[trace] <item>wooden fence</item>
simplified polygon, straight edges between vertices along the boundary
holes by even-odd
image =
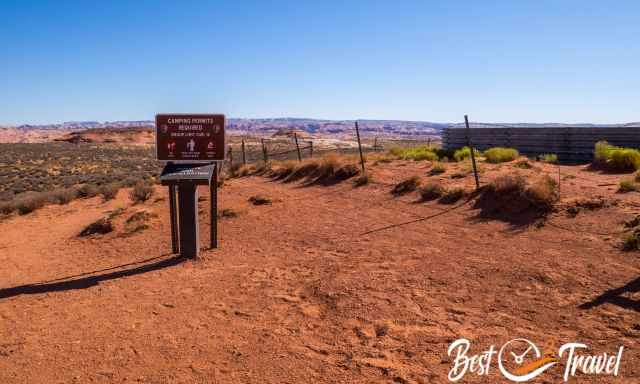
[[[557,154],[559,159],[563,161],[588,161],[592,159],[595,143],[601,140],[605,140],[614,145],[625,147],[640,148],[640,127],[548,127],[542,128],[520,127],[502,127],[498,128],[472,128],[468,130],[464,128],[445,128],[443,132],[443,148],[448,149],[456,149],[467,145],[468,133],[474,147],[482,151],[495,146],[516,148],[521,153],[527,155],[536,155],[546,153]]]

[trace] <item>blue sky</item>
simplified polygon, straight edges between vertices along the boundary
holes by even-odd
[[[474,121],[513,122],[624,122],[640,120],[640,1],[632,1],[360,1],[159,1],[26,1],[0,0],[0,123],[41,123],[77,120],[127,120],[152,119],[157,112],[219,112],[231,117],[308,117],[338,119],[369,118],[461,122],[465,113]]]

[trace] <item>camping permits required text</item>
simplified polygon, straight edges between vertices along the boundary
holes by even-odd
[[[156,119],[156,136],[157,158],[162,161],[205,162],[224,160],[224,138],[225,116],[221,114],[157,114]]]

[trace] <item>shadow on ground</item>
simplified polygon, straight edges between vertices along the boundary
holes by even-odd
[[[29,284],[8,288],[0,289],[0,299],[8,298],[20,295],[28,295],[90,288],[97,285],[101,282],[137,275],[177,265],[187,260],[179,256],[158,260],[164,256],[160,256],[139,262],[126,264],[110,268],[67,277],[59,279],[39,283]],[[117,271],[107,272],[117,269]]]
[[[633,293],[640,292],[640,277],[639,277],[623,286],[615,289],[607,290],[599,296],[591,301],[584,303],[579,306],[580,309],[591,309],[606,303],[613,304],[627,309],[631,309],[640,313],[640,301],[631,299],[623,296],[622,295],[626,293]]]

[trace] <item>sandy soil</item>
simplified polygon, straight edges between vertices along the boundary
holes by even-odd
[[[171,255],[166,195],[162,188],[150,203],[131,206],[124,191],[112,202],[104,203],[97,198],[72,202],[66,206],[50,206],[26,216],[11,218],[0,223],[0,383],[100,383],[123,382],[166,383],[445,383],[453,360],[446,354],[450,343],[462,336],[472,341],[473,354],[522,336],[538,344],[576,342],[588,343],[593,353],[616,352],[620,345],[626,346],[618,378],[579,375],[572,383],[640,382],[640,258],[638,253],[620,251],[622,222],[640,214],[639,194],[615,194],[619,175],[600,175],[576,166],[561,166],[562,204],[569,205],[577,196],[602,196],[609,204],[605,209],[582,210],[572,218],[560,207],[540,229],[530,223],[482,219],[472,202],[461,204],[417,203],[417,193],[394,198],[390,193],[391,185],[411,175],[472,189],[472,177],[452,179],[452,168],[440,176],[427,176],[426,163],[396,162],[373,166],[374,183],[355,189],[350,181],[332,186],[304,186],[271,181],[260,176],[229,180],[220,191],[221,206],[240,213],[237,217],[221,219],[221,248],[203,251],[200,260],[180,260]],[[87,224],[121,207],[115,233],[81,238],[76,236]],[[148,229],[128,232],[122,222],[140,209],[158,215],[150,219]],[[484,383],[507,382],[493,365],[488,376],[467,375],[461,382]],[[484,166],[483,183],[502,173],[516,171],[511,165]],[[557,366],[542,374],[535,382],[560,383],[563,369]],[[202,245],[208,244],[208,200],[201,201]],[[545,171],[557,178],[558,167],[538,164],[538,169],[517,171],[531,176]],[[254,206],[246,200],[257,193],[274,199],[272,205]]]

